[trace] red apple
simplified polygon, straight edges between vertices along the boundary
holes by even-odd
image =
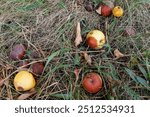
[[[106,5],[102,5],[101,8],[101,14],[106,17],[110,15],[111,15],[112,11],[112,7],[111,9],[110,7]]]
[[[10,53],[10,57],[15,60],[19,60],[23,58],[25,54],[26,48],[25,50],[25,46],[21,44],[16,44],[18,45],[15,45]]]
[[[106,1],[102,1],[102,5],[101,3],[96,11],[98,14],[101,14],[106,17],[111,15],[112,13],[112,11],[114,7],[114,3],[113,2],[109,0],[104,0]]]
[[[43,63],[42,62],[39,62],[32,64],[32,65],[31,69],[32,67],[32,72],[37,75],[41,75],[43,73],[44,67]]]
[[[95,73],[89,73],[84,76],[82,84],[84,89],[88,92],[91,93],[98,93],[96,92],[100,91],[101,87],[102,89],[102,83],[103,85],[102,80],[99,74]]]

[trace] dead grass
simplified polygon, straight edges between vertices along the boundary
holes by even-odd
[[[44,72],[41,76],[36,77],[38,83],[36,89],[37,93],[29,98],[27,99],[150,99],[150,89],[134,81],[126,71],[124,68],[128,68],[133,71],[136,75],[141,77],[149,83],[150,77],[150,37],[150,9],[148,1],[144,0],[124,0],[126,1],[115,0],[115,4],[123,7],[125,11],[124,17],[118,18],[111,16],[107,18],[100,16],[94,12],[88,12],[84,9],[85,4],[78,5],[76,0],[27,0],[25,3],[25,0],[0,0],[0,5],[0,75],[1,79],[7,79],[3,86],[0,87],[0,99],[15,99],[24,92],[17,92],[12,85],[14,76],[18,70],[16,66],[17,62],[9,58],[9,53],[15,43],[22,43],[26,45],[27,49],[25,60],[26,59],[32,63],[38,61],[44,61],[47,66]],[[75,33],[75,25],[77,21],[81,21],[82,27],[82,35],[85,39],[86,34],[92,29],[99,29],[107,33],[108,41],[106,45],[103,49],[103,51],[95,51],[87,47],[85,40],[77,49],[74,45]],[[104,87],[101,92],[93,95],[84,91],[81,84],[82,78],[86,72],[95,71],[102,75],[104,83]],[[91,55],[93,62],[92,66],[88,66],[85,61],[80,58],[80,52],[86,50]],[[123,36],[123,32],[124,28],[134,26],[137,32],[136,35],[131,37]],[[114,60],[113,50],[117,48],[122,52],[129,56],[118,60]],[[75,68],[82,68],[78,82],[75,86],[75,76],[73,72]],[[145,77],[139,69],[137,64],[140,64],[145,70],[149,76]],[[32,51],[38,52],[39,56],[38,58],[32,58]],[[53,53],[60,51],[59,52],[58,56],[52,57]],[[112,86],[110,86],[110,77],[116,81],[111,82]],[[75,87],[75,94],[73,91],[74,87]],[[52,60],[48,61],[51,56]],[[115,82],[119,79],[119,83]]]

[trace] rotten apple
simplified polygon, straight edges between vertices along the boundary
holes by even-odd
[[[32,67],[32,72],[37,75],[41,75],[43,73],[44,67],[43,63],[41,62],[36,62],[38,63],[33,63],[31,69]]]
[[[19,60],[23,58],[25,54],[26,49],[24,45],[22,44],[19,44],[15,45],[10,53],[10,58],[14,59],[15,60]]]
[[[88,92],[91,93],[98,93],[96,92],[100,91],[100,89],[101,89],[103,84],[102,81],[102,80],[99,74],[92,72],[94,73],[89,73],[84,76],[82,84],[84,89]]]

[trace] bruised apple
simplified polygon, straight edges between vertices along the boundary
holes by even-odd
[[[31,69],[32,67],[32,72],[37,75],[41,75],[43,73],[44,67],[43,63],[42,62],[39,62],[32,64],[32,65]]]
[[[26,49],[24,45],[22,44],[18,44],[14,45],[14,46],[11,52],[10,53],[10,58],[11,58],[15,60],[19,60],[23,58],[25,54]]]
[[[21,71],[17,73],[14,79],[14,85],[16,90],[19,91],[26,91],[31,89],[34,88],[36,83],[34,78],[32,74],[27,71]]]
[[[88,46],[94,49],[98,49],[102,48],[106,41],[105,36],[106,35],[102,34],[104,33],[99,30],[94,30],[90,31],[87,35],[86,39]]]

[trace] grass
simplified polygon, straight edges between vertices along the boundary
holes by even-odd
[[[100,99],[109,100],[114,99],[121,100],[126,99],[124,100],[150,99],[150,46],[150,1],[148,0],[115,0],[115,4],[123,7],[124,11],[124,16],[120,18],[116,18],[112,16],[105,18],[93,12],[87,12],[84,7],[85,3],[77,6],[76,0],[1,0],[0,3],[0,79],[7,79],[4,84],[0,88],[0,99],[15,99],[24,92],[17,92],[14,88],[13,83],[13,79],[19,68],[15,65],[19,62],[9,58],[9,53],[15,43],[24,43],[27,47],[25,59],[29,60],[31,64],[36,61],[43,61],[45,64],[44,73],[40,76],[36,77],[37,83],[36,90],[38,92],[27,99],[58,99],[71,100],[69,99],[78,100],[85,100],[92,99],[90,100]],[[90,94],[85,91],[82,86],[82,79],[85,74],[92,71],[95,71],[101,75],[104,82],[104,86],[102,90],[96,94]],[[87,47],[85,40],[85,35],[92,29],[99,29],[107,33],[108,41],[102,50],[93,50]],[[75,25],[77,21],[80,21],[82,26],[82,35],[84,40],[77,49],[74,45],[75,33]],[[122,35],[124,28],[134,26],[136,30],[136,34],[130,37]],[[86,50],[92,59],[92,66],[89,66],[81,57],[81,52]],[[114,61],[114,56],[113,51],[117,48],[123,53],[128,56]],[[82,68],[79,78],[77,82],[73,70],[77,68]],[[39,57],[35,59],[31,56],[33,51],[38,53]],[[93,4],[96,6],[101,0],[93,0]]]

